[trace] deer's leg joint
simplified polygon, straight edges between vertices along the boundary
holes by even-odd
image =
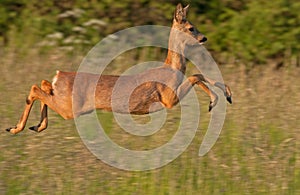
[[[31,104],[31,102],[29,98],[26,98],[26,103],[27,105]]]

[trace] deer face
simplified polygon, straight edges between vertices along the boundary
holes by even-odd
[[[203,44],[207,39],[204,35],[199,32],[194,25],[193,25],[188,21],[187,21],[186,17],[189,6],[189,5],[183,8],[181,4],[178,4],[175,11],[174,17],[173,24],[172,28],[176,29],[181,35],[178,35],[177,38],[179,39],[183,42],[189,45],[194,45],[197,43]],[[184,35],[189,35],[187,36],[182,36]]]

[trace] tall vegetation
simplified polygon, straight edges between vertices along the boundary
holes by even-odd
[[[5,47],[11,44],[28,48],[34,45],[44,47],[66,47],[71,49],[77,46],[83,48],[90,47],[109,34],[131,26],[149,24],[169,25],[172,18],[174,7],[178,1],[163,2],[150,0],[81,0],[46,0],[42,1],[36,0],[29,1],[21,0],[1,0],[0,5],[0,36],[1,44]],[[246,0],[237,1],[233,0],[200,0],[198,1],[182,1],[183,4],[191,4],[189,17],[209,38],[209,43],[207,47],[218,55],[222,56],[226,63],[228,59],[238,60],[250,65],[262,64],[271,59],[277,60],[279,64],[295,65],[300,67],[300,2],[296,0],[275,0],[271,1],[259,0],[254,1]]]

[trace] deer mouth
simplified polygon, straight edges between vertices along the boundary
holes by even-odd
[[[205,38],[204,36],[199,42],[201,45],[205,43],[207,40],[206,36]]]

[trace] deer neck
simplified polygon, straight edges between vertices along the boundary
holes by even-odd
[[[169,46],[167,56],[165,62],[165,66],[167,66],[180,71],[184,74],[185,74],[186,68],[186,59],[184,56],[184,52],[185,46],[182,42],[181,44],[176,37],[176,33],[173,33],[171,29],[171,31],[169,41]]]

